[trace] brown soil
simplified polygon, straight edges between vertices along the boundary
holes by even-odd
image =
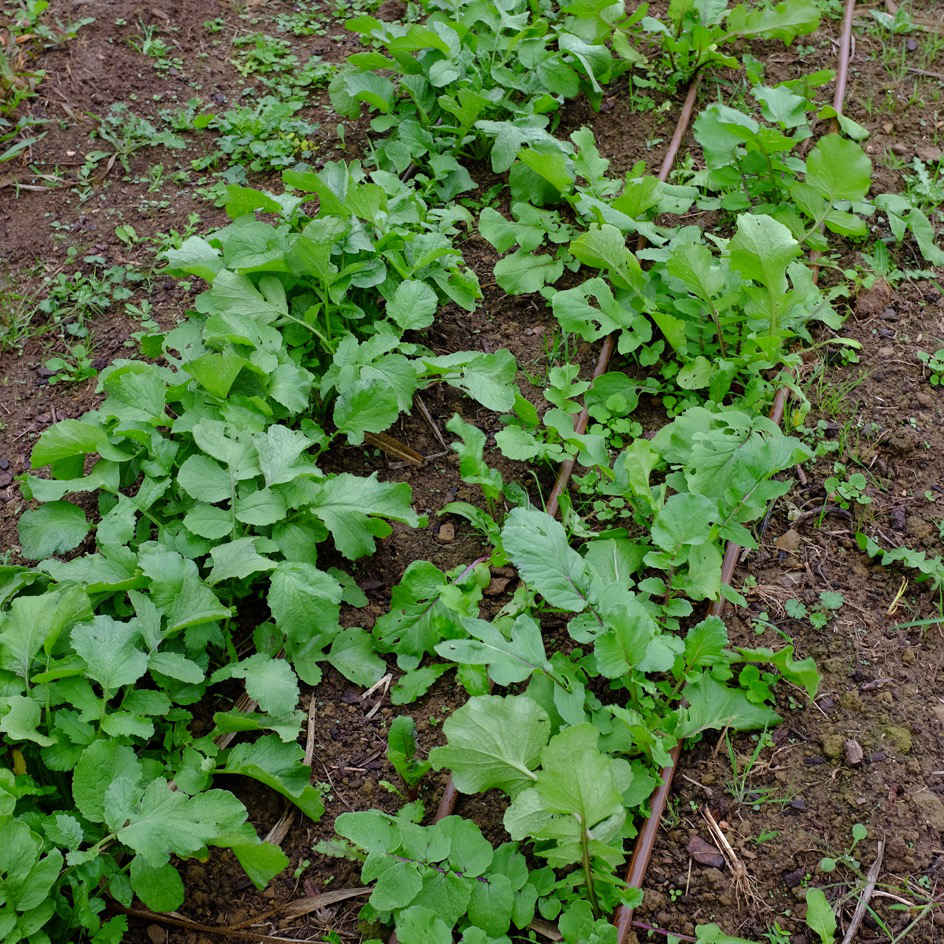
[[[907,571],[877,567],[862,554],[853,539],[860,529],[890,548],[899,544],[941,553],[938,524],[944,516],[944,393],[930,385],[916,353],[944,347],[944,303],[940,281],[924,279],[862,289],[843,333],[863,344],[858,364],[810,362],[805,380],[814,408],[805,425],[824,421],[823,436],[840,450],[819,460],[775,507],[757,549],[743,559],[737,576],[749,606],[727,620],[734,643],[777,646],[781,632],[794,638],[799,656],[815,656],[824,678],[815,705],[782,686],[783,723],[750,765],[756,738],[709,738],[685,753],[649,875],[640,920],[690,935],[696,924],[714,920],[731,933],[760,938],[778,923],[794,944],[813,944],[802,920],[807,886],[822,886],[848,919],[861,884],[847,864],[823,874],[817,864],[850,848],[852,824],[864,823],[870,834],[853,852],[865,873],[882,838],[888,845],[875,908],[889,933],[868,916],[858,941],[888,941],[920,917],[906,939],[921,944],[944,939],[944,910],[936,906],[944,853],[944,650],[941,625],[898,626],[940,614],[940,602]],[[196,95],[220,108],[239,101],[244,81],[229,61],[231,39],[258,30],[291,39],[300,59],[314,53],[336,62],[357,47],[324,3],[327,35],[296,38],[275,32],[274,17],[297,7],[286,0],[154,0],[144,8],[124,0],[59,0],[59,18],[96,17],[74,40],[43,52],[34,63],[48,74],[37,95],[20,112],[51,121],[44,139],[0,175],[0,278],[28,298],[41,296],[43,277],[76,268],[64,256],[68,247],[150,273],[155,263],[151,244],[124,245],[114,226],[129,223],[142,239],[186,226],[189,213],[199,211],[198,233],[214,227],[223,215],[196,192],[213,178],[190,171],[190,161],[206,153],[211,139],[190,133],[186,151],[147,148],[132,155],[129,167],[99,165],[91,197],[80,201],[75,183],[100,115],[121,101],[159,126],[159,113]],[[387,726],[399,712],[382,690],[367,697],[331,671],[309,698],[314,700],[314,779],[324,785],[327,812],[317,825],[296,818],[282,843],[292,866],[262,894],[255,893],[229,853],[186,864],[186,917],[216,927],[243,923],[297,897],[360,884],[356,868],[312,852],[313,843],[331,837],[336,815],[370,805],[395,811],[401,801],[382,784],[396,779],[384,756]],[[937,160],[944,133],[941,85],[944,55],[932,32],[893,36],[865,27],[858,29],[846,112],[873,132],[867,145],[875,163],[874,193],[899,189],[912,156]],[[367,623],[386,609],[391,588],[411,561],[423,557],[446,569],[476,559],[483,547],[461,521],[452,540],[441,540],[436,512],[450,499],[475,500],[436,434],[455,410],[493,434],[498,419],[444,389],[423,396],[433,425],[416,413],[390,432],[430,459],[421,467],[404,467],[377,451],[345,449],[331,459],[342,467],[410,482],[418,510],[431,516],[427,530],[398,529],[354,574],[372,601],[356,618]],[[27,469],[30,445],[47,424],[86,411],[95,401],[95,381],[49,386],[41,363],[66,346],[52,329],[0,354],[0,547],[16,547],[15,520],[24,506],[14,477]],[[473,235],[461,249],[480,275],[486,299],[474,317],[448,309],[424,341],[438,351],[510,348],[526,370],[542,377],[552,328],[548,311],[530,299],[508,299],[493,285],[491,248]],[[674,122],[674,107],[664,91],[643,90],[668,108],[638,113],[623,85],[594,113],[579,103],[565,110],[564,128],[592,124],[601,150],[621,173],[641,159],[656,169]],[[790,47],[756,46],[771,82],[834,66],[836,21],[826,21],[821,32]],[[360,940],[356,897],[290,922],[269,916],[252,928],[288,938],[318,940],[330,930],[346,941]],[[748,871],[751,894],[738,894],[727,871],[695,862],[687,850],[693,835],[709,840],[701,809],[709,807]],[[449,675],[411,709],[423,751],[440,741],[440,721],[465,699]],[[121,355],[138,322],[116,306],[88,319],[92,352],[98,367]],[[325,93],[316,89],[304,116],[323,125],[320,158],[355,157],[365,142],[365,124],[349,122],[342,151]],[[828,501],[823,485],[837,460],[866,473],[871,504],[843,509]],[[189,307],[189,289],[155,274],[134,296],[148,299],[160,324],[174,323]],[[162,73],[128,42],[142,31],[139,22],[156,28],[185,66]],[[227,938],[134,919],[127,940],[195,944]],[[261,835],[285,812],[269,792],[233,782]],[[820,629],[787,614],[787,601],[798,600],[812,610],[822,590],[841,592],[845,603]],[[492,839],[501,841],[501,809],[487,796],[461,802]],[[748,91],[741,77],[724,74],[706,81],[701,101],[729,100]],[[155,194],[148,191],[147,168],[187,171],[187,180]],[[435,805],[443,779],[430,776],[421,790],[428,809]],[[926,0],[912,9],[939,17],[937,0]],[[898,264],[911,269],[919,262],[907,249]],[[492,455],[507,477],[523,474]],[[213,34],[202,25],[219,17],[223,27]],[[584,346],[578,356],[587,365],[595,353]],[[533,478],[521,478],[537,500]],[[278,187],[277,177],[252,183]]]

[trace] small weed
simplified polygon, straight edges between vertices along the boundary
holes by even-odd
[[[924,351],[918,351],[917,355],[918,359],[927,369],[929,376],[929,381],[932,386],[941,386],[944,382],[944,348],[940,348],[933,353],[929,353]]]
[[[98,120],[98,125],[93,134],[111,147],[111,151],[93,151],[85,155],[87,170],[83,168],[85,180],[101,161],[108,157],[106,172],[118,159],[126,172],[130,170],[129,159],[135,152],[147,147],[162,146],[173,149],[183,149],[186,145],[183,139],[169,130],[159,130],[148,120],[131,112],[125,103],[114,103],[108,112]]]
[[[845,464],[837,461],[833,466],[833,475],[826,478],[824,482],[824,487],[829,498],[835,501],[841,508],[848,509],[852,503],[863,506],[872,504],[872,499],[865,492],[867,481],[865,474],[860,472],[849,472]]]
[[[184,64],[182,59],[171,55],[171,47],[157,33],[156,26],[139,24],[141,36],[129,40],[129,45],[138,52],[154,60],[154,67],[157,71],[165,73],[173,69],[178,71],[182,70]]]
[[[67,382],[72,383],[80,382],[96,375],[97,371],[92,362],[89,349],[85,344],[77,343],[70,347],[65,354],[47,359],[44,363],[45,370],[53,372],[47,382],[51,385]]]

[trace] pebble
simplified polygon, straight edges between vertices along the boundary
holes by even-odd
[[[450,522],[447,522],[440,526],[437,534],[438,540],[444,543],[449,543],[455,540],[455,528],[454,524]]]
[[[916,393],[915,398],[922,407],[929,408],[934,407],[934,398],[932,394],[926,391],[922,390]]]
[[[6,471],[9,469],[10,465],[9,461],[5,459],[0,459],[0,471]]]
[[[716,847],[706,841],[698,835],[693,835],[688,843],[687,850],[689,854],[695,862],[701,865],[719,868],[724,864],[724,858],[718,851]]]
[[[896,321],[899,319],[899,315],[895,308],[891,307],[886,307],[881,314],[881,319],[888,321]]]
[[[790,801],[789,805],[792,809],[803,812],[807,810],[807,805],[805,800],[801,797],[795,797]]]
[[[775,540],[775,544],[778,549],[792,553],[798,550],[801,544],[802,539],[799,533],[791,528]]]
[[[846,763],[850,766],[857,766],[862,763],[864,757],[864,753],[860,744],[854,739],[847,739],[844,744],[844,755]]]
[[[163,944],[167,941],[168,935],[166,929],[156,924],[150,924],[147,928],[147,935],[152,944]]]

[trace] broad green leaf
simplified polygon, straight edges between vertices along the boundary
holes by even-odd
[[[245,872],[257,889],[261,890],[265,888],[271,880],[289,865],[289,860],[285,853],[276,845],[270,842],[256,842],[254,843],[234,843],[229,846]]]
[[[549,604],[573,612],[581,612],[587,604],[587,588],[590,582],[590,575],[585,561],[570,547],[563,527],[546,513],[529,508],[514,508],[508,516],[502,534],[503,547],[524,580],[545,597]]]
[[[180,874],[174,866],[168,863],[157,867],[148,864],[146,860],[140,856],[135,856],[130,865],[130,877],[131,885],[136,894],[147,907],[158,912],[168,912],[176,910],[183,903],[185,896],[184,886]]]
[[[353,627],[342,630],[333,640],[326,660],[347,679],[357,685],[368,688],[380,679],[387,670],[386,664],[375,651],[372,636],[359,627]]]
[[[526,294],[538,292],[544,285],[556,282],[563,273],[563,263],[546,254],[535,254],[517,250],[498,261],[494,268],[496,283],[506,292],[512,295]]]
[[[0,696],[0,729],[12,742],[31,741],[42,747],[48,747],[54,744],[55,740],[41,733],[38,728],[42,721],[42,705],[32,698],[21,695]]]
[[[736,730],[761,729],[778,723],[781,717],[769,708],[751,703],[745,692],[731,688],[705,674],[685,686],[684,693],[688,705],[679,712],[678,728],[675,732],[680,739],[688,738],[708,729],[722,730],[727,727]]]
[[[855,202],[864,199],[870,187],[872,166],[871,161],[859,145],[836,134],[830,134],[820,139],[807,157],[806,168],[806,182],[815,188],[831,203],[842,200]]]
[[[18,533],[23,557],[30,560],[39,560],[73,550],[83,541],[90,529],[84,510],[66,501],[55,501],[42,505],[37,509],[24,511],[18,522]]]
[[[211,504],[230,499],[234,485],[229,473],[214,460],[202,454],[195,454],[185,460],[178,471],[177,480],[181,487],[191,498]]]
[[[310,509],[326,526],[331,533],[338,550],[348,558],[354,560],[373,552],[375,548],[375,538],[387,536],[391,530],[384,518],[403,522],[413,527],[418,526],[420,520],[410,505],[412,491],[406,483],[385,483],[378,480],[374,472],[368,479],[343,473],[325,480],[316,487]]]
[[[469,619],[463,621],[463,627],[474,638],[447,640],[436,645],[435,650],[440,656],[461,664],[478,665],[487,665],[490,678],[498,685],[505,686],[526,680],[535,671],[541,669],[552,671],[545,652],[540,627],[529,615],[521,614],[512,626],[510,639],[506,638],[496,626],[483,620]]]
[[[388,302],[386,308],[387,315],[405,330],[418,330],[428,327],[433,323],[438,304],[436,293],[427,283],[413,279],[406,279],[398,285],[393,296]]]
[[[727,18],[725,39],[735,36],[753,37],[755,36],[770,39],[778,39],[788,44],[798,35],[804,35],[815,31],[819,24],[820,12],[813,0],[785,0],[774,7],[751,7],[743,3],[732,9]]]
[[[312,770],[302,762],[304,753],[297,743],[284,743],[274,735],[266,735],[249,744],[245,743],[234,746],[229,752],[222,766],[217,769],[217,773],[247,776],[266,785],[288,799],[297,806],[312,820],[317,822],[325,812],[320,792],[310,785]]]
[[[34,469],[57,463],[64,459],[98,453],[104,458],[114,461],[124,461],[131,457],[127,453],[111,445],[107,434],[102,426],[85,420],[67,419],[54,424],[42,432],[31,453],[31,464]]]
[[[295,709],[299,696],[298,681],[288,662],[283,659],[270,657],[263,653],[257,653],[239,662],[227,665],[216,671],[211,678],[211,683],[215,683],[223,679],[232,677],[245,679],[247,694],[259,704],[262,710],[278,717],[287,716]]]
[[[587,265],[608,271],[615,287],[641,293],[645,285],[645,278],[638,261],[626,246],[624,234],[614,226],[607,224],[592,226],[570,244],[570,250],[577,259]]]
[[[172,788],[164,779],[158,777],[141,790],[139,786],[129,790],[121,779],[112,782],[105,792],[105,820],[116,833],[119,841],[136,852],[152,867],[164,866],[171,854],[187,857],[199,852],[207,845],[241,825],[246,820],[246,811],[236,797],[224,790],[212,790],[190,797]]]
[[[486,696],[472,697],[444,723],[443,730],[448,740],[448,746],[435,748],[429,754],[434,769],[451,768],[456,789],[465,793],[475,793],[498,787],[513,796],[536,779],[533,769],[550,733],[550,721],[545,711],[527,696]]]
[[[807,889],[806,898],[807,907],[806,920],[807,926],[818,935],[822,944],[833,944],[837,927],[836,917],[822,890],[816,887]]]
[[[113,780],[120,779],[134,781],[141,777],[141,765],[133,749],[114,740],[109,739],[92,742],[82,753],[74,769],[72,788],[72,794],[76,807],[85,818],[95,823],[104,822],[104,799],[106,790]]]
[[[330,644],[340,629],[338,621],[342,588],[334,577],[312,565],[303,563],[280,562],[271,575],[267,602],[278,627],[295,648],[308,644],[319,649]]]
[[[107,693],[113,693],[123,686],[132,684],[147,671],[149,656],[138,647],[139,633],[135,622],[123,622],[104,615],[98,615],[93,620],[77,625],[72,631],[71,638],[73,647],[86,664],[89,677],[98,682]]]
[[[763,214],[741,214],[737,220],[737,231],[729,245],[731,264],[740,274],[764,286],[776,297],[784,296],[787,288],[786,273],[787,266],[801,251],[799,244],[793,237],[788,228],[771,217]]]
[[[213,561],[213,566],[206,582],[211,586],[226,580],[242,579],[255,573],[273,570],[277,565],[275,561],[256,552],[256,543],[259,539],[255,537],[246,537],[212,547],[210,554]]]

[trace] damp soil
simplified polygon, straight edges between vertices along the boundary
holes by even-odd
[[[850,315],[841,333],[862,344],[857,363],[807,357],[803,382],[813,407],[804,424],[836,449],[802,471],[761,528],[758,548],[742,558],[735,579],[748,604],[726,617],[733,643],[778,646],[787,635],[801,657],[814,656],[824,677],[815,702],[782,685],[778,697],[784,721],[759,745],[757,735],[710,736],[684,753],[648,875],[639,921],[683,935],[712,920],[731,933],[760,939],[778,925],[793,944],[814,944],[803,920],[807,887],[821,886],[846,923],[882,839],[886,850],[876,896],[858,941],[944,940],[944,909],[937,905],[944,882],[944,645],[941,600],[907,570],[879,567],[860,551],[854,536],[863,531],[887,548],[904,545],[939,555],[944,504],[944,391],[932,385],[916,354],[944,346],[944,280],[932,272],[921,278],[874,282],[840,304]],[[275,32],[275,17],[301,7],[285,0],[151,0],[145,7],[125,0],[62,0],[52,5],[61,21],[95,17],[73,40],[40,52],[31,63],[47,77],[20,112],[45,121],[45,137],[0,173],[0,287],[13,287],[26,309],[42,296],[44,278],[80,267],[88,254],[148,273],[134,297],[150,301],[157,323],[170,326],[187,312],[195,289],[154,272],[153,235],[186,228],[194,211],[202,233],[226,219],[199,191],[216,178],[189,168],[213,146],[206,136],[186,134],[187,149],[146,148],[97,171],[91,193],[83,199],[77,180],[100,116],[119,102],[152,121],[196,96],[221,108],[242,100],[247,83],[229,61],[233,37],[261,31],[292,40],[294,52],[339,61],[358,47],[341,26],[343,5],[323,4],[325,34],[299,38]],[[182,866],[188,894],[180,916],[206,926],[205,931],[134,916],[126,940],[156,944],[200,944],[244,937],[219,931],[227,927],[301,940],[361,941],[378,930],[357,925],[362,897],[324,903],[300,917],[286,918],[287,902],[360,885],[355,866],[314,852],[315,843],[331,838],[337,814],[369,806],[395,811],[403,801],[387,786],[397,779],[385,759],[386,729],[398,713],[385,686],[366,694],[329,669],[321,685],[302,696],[312,721],[301,740],[313,752],[312,777],[323,789],[327,813],[317,824],[295,816],[270,792],[239,781],[227,784],[245,802],[260,836],[282,826],[290,868],[259,894],[227,851]],[[484,549],[465,523],[436,515],[447,501],[478,499],[462,482],[443,426],[455,411],[489,434],[489,461],[538,497],[553,477],[550,469],[538,482],[498,456],[492,445],[499,419],[446,389],[433,389],[390,433],[426,458],[418,467],[376,449],[341,449],[329,459],[336,467],[408,482],[429,525],[416,531],[400,527],[353,573],[371,602],[345,619],[368,626],[388,607],[391,589],[411,560],[428,559],[443,569],[471,563]],[[931,31],[890,37],[871,30],[865,10],[856,33],[846,113],[869,128],[875,192],[899,190],[913,157],[933,165],[944,139],[943,54]],[[16,518],[25,506],[17,484],[37,435],[52,422],[84,412],[96,402],[95,380],[50,386],[44,360],[67,349],[61,332],[38,317],[20,345],[0,352],[0,547],[16,552]],[[492,247],[473,234],[460,248],[479,275],[485,297],[474,317],[447,308],[423,342],[438,351],[509,348],[522,366],[522,389],[536,404],[554,341],[551,316],[539,299],[505,297],[494,284]],[[581,103],[566,107],[563,130],[592,125],[601,151],[621,174],[641,160],[655,172],[674,126],[679,90],[630,87],[625,81],[605,96],[598,114]],[[826,19],[820,32],[790,46],[759,44],[741,50],[761,60],[770,83],[834,67],[838,22]],[[119,305],[86,318],[96,368],[133,353],[138,321]],[[321,123],[319,159],[356,158],[368,143],[366,122],[346,122],[342,144],[323,89],[314,89],[303,116]],[[449,675],[411,707],[421,752],[441,742],[441,721],[466,698]],[[824,486],[837,461],[866,475],[868,504],[840,505]],[[129,43],[146,27],[155,28],[183,64],[163,73]],[[489,795],[460,800],[460,812],[473,817],[495,842],[503,840],[500,804]],[[710,810],[744,868],[740,881],[702,845],[711,839],[701,811]],[[705,80],[699,104],[746,95],[743,78],[727,72]],[[516,587],[512,571],[494,571],[486,605],[497,608]],[[825,623],[797,617],[798,603],[815,613],[824,591],[843,596]],[[148,168],[158,163],[187,177],[159,192],[149,191]],[[433,774],[420,789],[429,810],[436,804],[444,779]],[[932,24],[941,17],[937,0],[911,6]],[[895,257],[902,270],[921,267],[907,244]],[[129,246],[114,233],[118,224],[132,225],[140,240]],[[596,352],[580,345],[575,354],[588,372]],[[853,825],[861,823],[869,834],[851,850]],[[251,185],[278,187],[278,177],[249,177]],[[472,169],[483,188],[490,184],[488,168]],[[839,860],[832,872],[819,868],[824,857]],[[390,3],[378,15],[401,12]]]

